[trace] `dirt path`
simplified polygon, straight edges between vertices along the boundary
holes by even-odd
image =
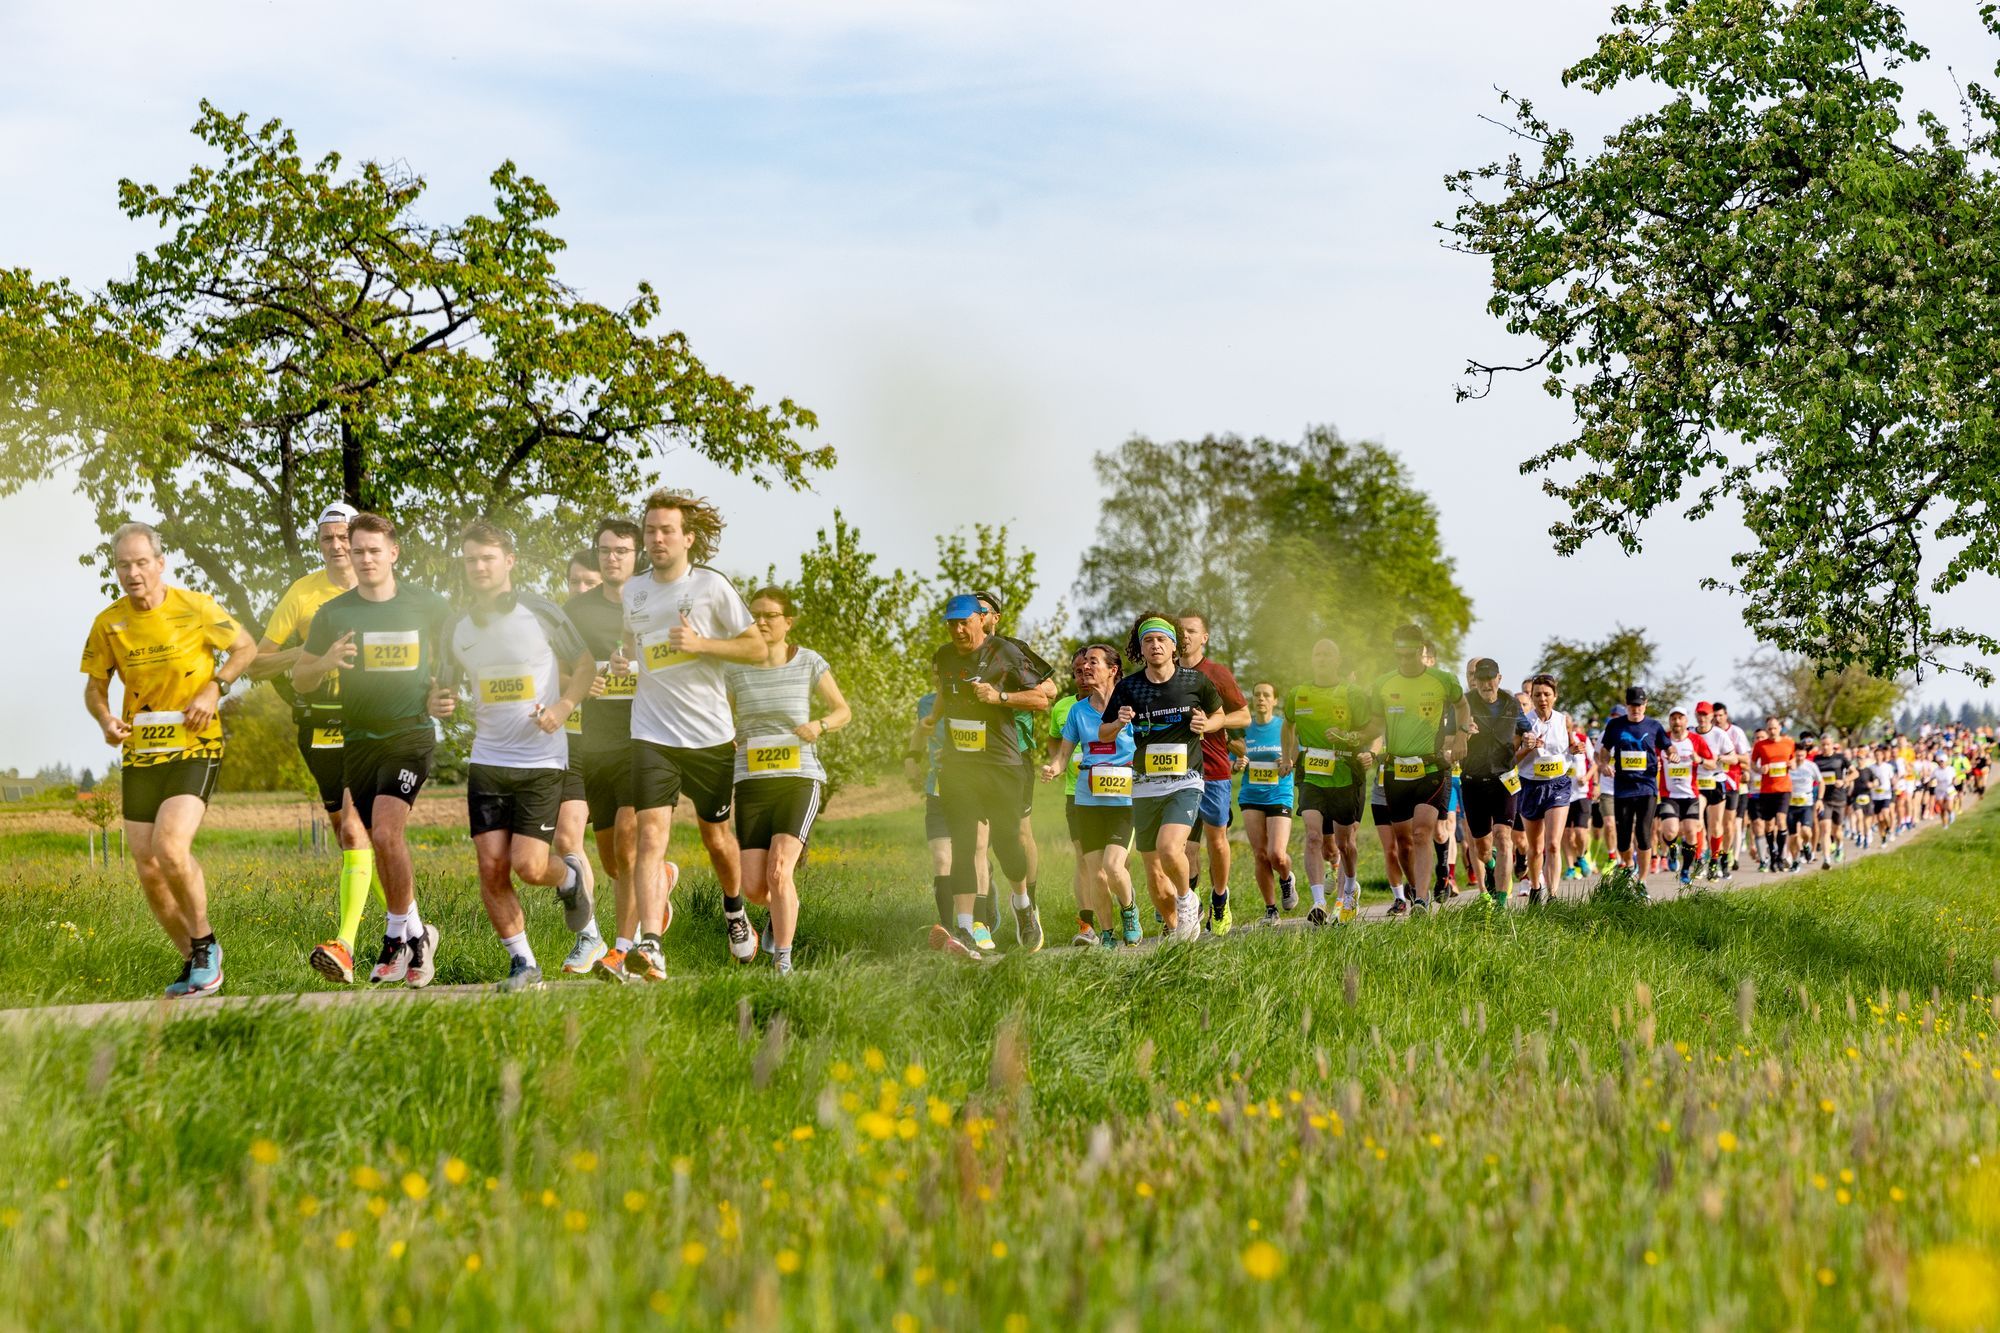
[[[217,996],[195,1001],[146,1000],[58,1006],[37,1006],[0,1010],[0,1029],[19,1030],[47,1023],[86,1028],[117,1021],[168,1022],[225,1013],[289,1010],[317,1010],[352,1004],[398,1004],[491,997],[491,988],[483,985],[439,985],[417,991],[401,988],[358,987],[258,996]],[[1676,877],[1663,873],[1649,876],[1646,884],[1654,902],[1670,901],[1689,893],[1739,890],[1821,873],[1817,865],[1793,875],[1743,869],[1725,883],[1698,882],[1683,890]],[[1864,852],[1850,847],[1845,865],[1900,849],[1943,826],[1932,821],[1885,849],[1879,843]],[[1236,927],[1237,933],[1307,929],[1302,912],[1270,925],[1252,917]],[[1388,903],[1374,903],[1360,910],[1361,924],[1408,924],[1388,916]],[[1587,899],[1591,880],[1579,879],[1561,883],[1557,897],[1568,902]],[[1239,887],[1233,895],[1239,909],[1253,914],[1260,909],[1255,891]],[[1478,905],[1481,895],[1461,891],[1445,910],[1464,910]],[[1051,932],[1048,953],[1064,954],[1059,930]],[[1517,895],[1506,910],[1526,910],[1525,899]],[[1140,948],[1158,948],[1163,941],[1150,936]],[[1978,806],[1968,792],[1965,814]],[[695,980],[695,973],[672,980]]]

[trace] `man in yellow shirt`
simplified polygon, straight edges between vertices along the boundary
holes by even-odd
[[[149,906],[185,961],[181,973],[164,991],[170,997],[210,995],[223,985],[222,952],[208,922],[204,874],[191,849],[223,757],[220,697],[257,655],[251,637],[207,595],[165,585],[163,549],[158,531],[142,523],[126,523],[113,534],[112,547],[117,579],[126,594],[94,619],[80,665],[87,678],[84,701],[108,743],[121,747],[124,829]],[[113,674],[123,682],[121,709],[114,714],[108,696]],[[228,655],[219,668],[214,658],[219,651]]]
[[[335,938],[317,945],[308,956],[311,968],[340,985],[353,982],[353,954],[371,883],[381,896],[369,835],[345,790],[343,778],[344,741],[337,672],[310,693],[293,690],[289,673],[303,652],[303,644],[317,613],[325,604],[356,585],[348,549],[348,523],[359,511],[338,501],[323,509],[315,527],[324,568],[299,578],[286,591],[269,618],[249,674],[254,679],[268,679],[292,704],[297,730],[297,745],[342,847],[337,893],[339,924]]]

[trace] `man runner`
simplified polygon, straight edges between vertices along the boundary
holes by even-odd
[[[614,900],[614,944],[606,951],[594,921],[562,968],[566,973],[587,972],[609,982],[631,980],[624,963],[639,933],[634,866],[637,836],[630,720],[639,677],[632,665],[637,646],[625,643],[624,590],[635,574],[641,537],[639,525],[622,515],[601,519],[593,538],[598,586],[574,592],[562,609],[592,655],[595,667],[589,695],[581,711],[580,730],[570,736],[573,765],[581,770],[589,824],[593,827],[601,864],[612,881]]]
[[[1025,849],[1028,870],[1025,891],[1031,903],[1025,915],[1016,909],[1017,937],[1024,948],[1028,947],[1024,922],[1038,932],[1040,927],[1038,894],[1039,848],[1033,825],[1033,807],[1036,782],[1036,757],[1042,749],[1041,736],[1044,729],[1033,711],[1015,710],[1014,717],[1023,754],[1029,758],[1022,768],[1022,792],[1019,819],[1021,840]],[[986,636],[1001,638],[1049,674],[1040,689],[1053,707],[1060,689],[1052,668],[1024,640],[1000,634],[999,625],[1002,604],[998,594],[990,589],[972,592],[980,604]],[[998,898],[981,894],[975,908],[989,928],[998,929]]]
[[[1791,770],[1796,760],[1797,743],[1784,735],[1782,721],[1774,716],[1766,718],[1763,735],[1750,746],[1752,778],[1757,782],[1757,796],[1753,811],[1753,835],[1761,834],[1763,839],[1762,863],[1770,872],[1776,873],[1784,863],[1789,804],[1792,793]]]
[[[294,689],[312,695],[333,672],[340,672],[343,727],[343,786],[370,838],[387,909],[383,947],[369,979],[374,984],[428,985],[435,974],[438,929],[422,920],[416,901],[412,865],[405,836],[410,811],[429,774],[436,733],[430,711],[441,643],[451,610],[443,597],[426,589],[399,585],[394,572],[400,549],[393,523],[380,515],[362,513],[349,520],[349,555],[356,586],[327,602],[313,619],[302,654],[291,670]]]
[[[1351,922],[1358,909],[1358,860],[1357,829],[1367,797],[1373,706],[1364,688],[1342,681],[1341,652],[1334,640],[1322,638],[1312,648],[1312,683],[1294,687],[1285,703],[1281,772],[1296,772],[1295,804],[1305,831],[1304,853],[1312,901],[1307,924],[1320,927],[1328,923],[1326,905],[1328,842],[1333,848],[1338,919]]]
[[[1713,753],[1706,740],[1688,729],[1686,712],[1676,707],[1669,714],[1667,739],[1661,753],[1662,765],[1659,812],[1661,838],[1669,849],[1669,870],[1676,873],[1683,888],[1691,883],[1695,867],[1697,837],[1702,831],[1706,808],[1698,783],[1697,770],[1713,761]]]
[[[476,853],[482,904],[509,958],[509,972],[494,988],[506,994],[542,988],[543,976],[527,936],[525,916],[512,880],[556,889],[569,929],[580,933],[593,925],[594,902],[588,861],[579,853],[551,854],[569,763],[565,722],[580,706],[594,678],[594,659],[573,626],[554,604],[512,587],[515,553],[512,535],[481,519],[464,528],[459,545],[471,606],[449,624],[441,657],[441,679],[468,687],[474,702],[474,733],[467,779],[468,822]],[[431,713],[442,720],[456,711],[455,689],[444,689],[432,699]]]
[[[1428,909],[1424,886],[1431,884],[1436,856],[1435,830],[1450,801],[1450,764],[1447,755],[1449,713],[1460,731],[1470,728],[1463,688],[1447,671],[1424,665],[1425,641],[1420,628],[1408,623],[1395,631],[1392,644],[1398,667],[1379,679],[1371,691],[1375,722],[1382,728],[1382,758],[1388,815],[1395,838],[1406,848],[1404,869],[1415,908]],[[1389,908],[1390,916],[1407,915],[1413,903],[1399,895]]]
[[[1614,715],[1607,723],[1600,740],[1600,762],[1613,777],[1614,816],[1617,862],[1633,871],[1644,897],[1644,877],[1649,868],[1661,757],[1668,732],[1657,720],[1645,717],[1648,695],[1643,686],[1633,685],[1626,689],[1624,717]]]
[[[1249,705],[1232,671],[1205,654],[1210,635],[1205,615],[1194,608],[1183,609],[1176,619],[1182,668],[1198,671],[1214,685],[1223,701],[1224,713],[1202,737],[1202,796],[1198,814],[1210,875],[1211,888],[1207,928],[1217,935],[1229,933],[1232,923],[1228,885],[1231,862],[1229,828],[1233,817],[1234,769],[1229,732],[1245,730],[1251,721]],[[1200,882],[1200,860],[1198,852],[1189,859],[1189,888],[1198,894]]]
[[[724,520],[708,501],[663,488],[646,497],[641,535],[652,567],[645,576],[630,578],[621,591],[627,642],[635,653],[638,675],[630,721],[636,834],[634,884],[640,938],[625,955],[625,972],[653,982],[665,979],[661,937],[672,921],[671,895],[679,877],[666,860],[675,805],[684,791],[693,803],[700,835],[722,893],[729,954],[741,964],[753,961],[759,948],[740,894],[740,855],[730,818],[733,807],[734,731],[724,680],[724,663],[761,663],[769,651],[734,583],[706,564],[719,545]]]
[[[1494,882],[1486,889],[1489,904],[1504,905],[1512,890],[1514,863],[1514,828],[1523,783],[1517,766],[1536,745],[1534,731],[1515,694],[1500,688],[1500,670],[1496,660],[1484,656],[1471,662],[1468,672],[1472,687],[1465,701],[1472,723],[1462,764],[1461,789],[1473,868],[1486,865],[1489,857],[1494,857]]]
[[[1834,863],[1844,861],[1846,812],[1849,807],[1850,784],[1856,773],[1855,766],[1839,740],[1827,737],[1813,758],[1821,774],[1823,783],[1821,800],[1818,810],[1818,841],[1822,869],[1830,869]]]
[[[113,532],[110,547],[122,596],[94,618],[81,658],[85,704],[108,744],[120,747],[122,807],[126,837],[149,908],[183,959],[183,967],[164,993],[173,998],[211,995],[223,986],[223,953],[208,921],[204,870],[191,851],[222,761],[221,696],[255,659],[256,643],[208,595],[164,584],[165,564],[160,534],[148,524],[128,522]],[[123,683],[120,711],[109,708],[109,684],[115,674]],[[228,655],[218,667],[216,653]]]

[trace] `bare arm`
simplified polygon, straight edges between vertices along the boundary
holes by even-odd
[[[258,640],[256,657],[249,667],[248,674],[252,680],[264,680],[289,672],[304,654],[303,645],[284,650],[268,637]]]
[[[107,744],[119,745],[130,736],[130,727],[112,711],[109,702],[109,677],[90,676],[86,680],[84,699],[87,709],[98,724]]]
[[[828,670],[821,675],[815,691],[826,709],[820,719],[803,725],[799,730],[802,738],[815,742],[829,732],[839,730],[852,720],[851,710],[836,682],[832,670]],[[802,734],[807,727],[814,728],[813,735],[807,737]]]
[[[294,688],[303,693],[308,693],[315,689],[334,671],[353,666],[358,654],[354,633],[350,630],[335,639],[329,646],[325,654],[316,656],[303,652],[292,668],[291,676]]]

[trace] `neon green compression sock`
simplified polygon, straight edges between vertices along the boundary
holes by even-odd
[[[343,850],[338,892],[338,901],[340,917],[338,939],[352,953],[367,903],[370,883],[375,880],[374,871],[375,854],[372,849]],[[379,881],[375,881],[379,897]]]

